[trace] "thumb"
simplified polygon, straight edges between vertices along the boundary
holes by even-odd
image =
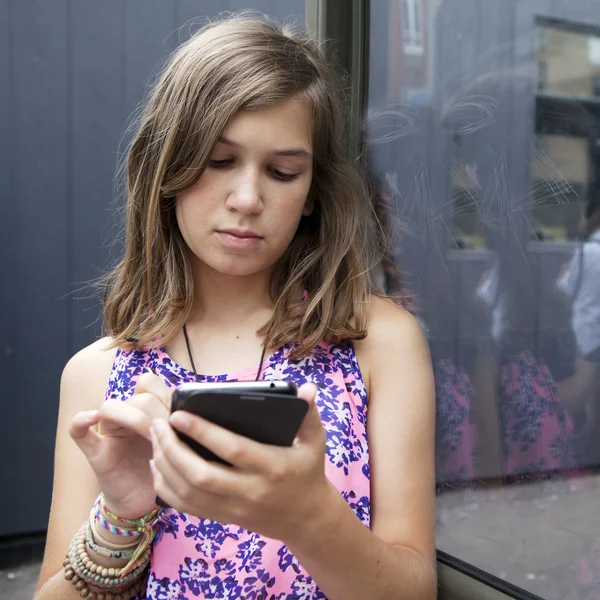
[[[319,412],[316,404],[317,386],[311,383],[301,385],[298,391],[298,397],[302,398],[308,402],[308,410],[296,437],[307,442],[316,439],[323,434],[323,428]]]
[[[75,415],[71,423],[69,434],[86,456],[96,448],[99,442],[99,436],[96,431],[91,428],[100,422],[100,411],[96,410],[79,412]]]

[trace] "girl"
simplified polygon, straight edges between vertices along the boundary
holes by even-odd
[[[207,26],[175,52],[151,95],[128,154],[127,236],[124,258],[107,279],[104,313],[107,336],[74,355],[62,376],[53,499],[46,552],[36,599],[114,598],[377,599],[428,599],[436,597],[434,537],[434,396],[428,347],[417,322],[405,311],[370,293],[368,244],[372,225],[364,186],[342,159],[339,104],[329,71],[315,44],[286,27],[247,17],[233,17]],[[185,412],[168,415],[173,388],[184,381],[291,379],[311,406],[292,448],[281,448],[255,443]],[[204,461],[176,437],[175,430],[186,433],[232,465]],[[157,495],[173,508],[160,510],[154,503]]]

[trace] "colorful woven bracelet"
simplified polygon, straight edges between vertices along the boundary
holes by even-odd
[[[138,537],[142,536],[144,532],[137,529],[123,528],[117,526],[107,520],[102,513],[100,505],[95,505],[91,517],[105,529],[110,532],[116,535],[130,537]]]
[[[101,493],[96,502],[99,503],[105,515],[112,520],[130,527],[131,528],[135,528],[139,531],[144,531],[149,526],[153,526],[162,511],[162,507],[157,507],[142,517],[137,519],[127,519],[114,514],[108,508],[104,500],[104,495]]]
[[[145,551],[149,548],[157,533],[154,527],[159,520],[162,511],[162,507],[157,507],[141,518],[137,519],[128,519],[117,516],[108,509],[104,501],[104,495],[100,494],[95,504],[93,509],[95,521],[112,533],[123,536],[133,537],[143,535],[143,539],[137,547],[131,557],[127,565],[123,570],[121,577],[125,576],[135,569],[136,564]],[[106,519],[105,514],[110,519],[130,527],[118,527]]]
[[[119,551],[120,550],[128,549],[139,544],[142,537],[141,535],[133,538],[126,538],[127,542],[125,543],[115,543],[108,541],[99,529],[95,517],[90,519],[88,519],[93,539],[97,544],[99,543],[104,547],[109,550]]]

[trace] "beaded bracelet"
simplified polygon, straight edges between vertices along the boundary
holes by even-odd
[[[129,574],[124,574],[124,568],[103,567],[92,562],[85,550],[85,535],[82,527],[73,539],[67,555],[68,567],[65,573],[65,578],[70,579],[76,576],[87,584],[116,592],[122,591],[131,587],[145,572],[150,560],[151,549],[149,547],[143,554],[140,560]]]
[[[132,557],[137,547],[137,542],[135,545],[123,547],[122,549],[108,548],[98,545],[94,537],[92,527],[92,523],[88,520],[85,529],[85,540],[89,548],[99,555],[113,560],[128,559]]]
[[[92,590],[85,581],[78,576],[71,567],[68,555],[63,564],[65,568],[65,579],[70,581],[80,593],[80,596],[89,600],[130,600],[142,591],[145,585],[144,579],[141,579],[132,586],[119,592],[114,590],[110,591],[105,590],[99,591]]]
[[[63,565],[65,569],[65,579],[70,581],[80,593],[80,597],[92,600],[129,600],[142,591],[145,584],[143,576],[149,562],[149,551],[146,563],[138,568],[126,582],[114,577],[114,571],[94,564],[88,558],[86,562],[86,556],[82,528],[74,538]],[[106,571],[108,577],[102,577]],[[97,589],[90,589],[90,585]]]

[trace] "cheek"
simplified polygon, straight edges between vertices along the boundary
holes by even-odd
[[[298,215],[298,218],[311,208],[311,202],[309,198],[312,182],[312,177],[308,177],[299,182],[291,189],[289,195],[284,203],[286,206],[286,211],[289,216]]]
[[[187,245],[191,246],[194,236],[194,232],[198,227],[198,223],[202,213],[201,206],[197,198],[186,195],[182,195],[176,200],[175,211],[177,225],[182,236]]]
[[[303,187],[296,190],[284,201],[280,198],[276,202],[277,220],[286,229],[294,229],[303,215],[310,206],[310,202],[307,198],[308,190]]]
[[[186,232],[185,223],[189,221],[186,217],[187,207],[187,203],[183,199],[179,197],[176,201],[175,209],[176,221],[180,231],[183,237],[187,243],[187,236]]]
[[[186,228],[186,223],[188,229],[195,223],[201,222],[210,208],[210,201],[211,195],[207,192],[210,186],[206,186],[205,175],[192,186],[186,190],[177,197],[175,209],[177,221],[182,234]]]

